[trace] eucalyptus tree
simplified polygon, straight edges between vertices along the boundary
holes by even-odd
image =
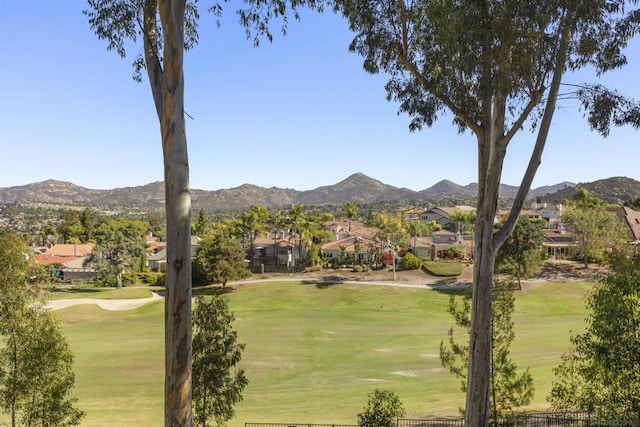
[[[566,72],[591,67],[600,75],[625,65],[626,61],[623,50],[638,32],[640,17],[636,0],[583,0],[486,1],[400,0],[334,0],[335,8],[345,16],[355,36],[349,48],[364,57],[364,69],[371,73],[385,73],[389,77],[386,87],[388,99],[398,102],[400,111],[411,116],[410,129],[416,131],[432,125],[446,110],[452,114],[454,124],[460,132],[471,131],[477,140],[478,170],[477,214],[475,223],[474,278],[466,411],[466,424],[470,426],[487,426],[489,417],[489,395],[492,295],[496,251],[512,232],[541,160],[558,100],[569,96],[578,100],[592,128],[607,136],[612,125],[632,124],[637,128],[640,124],[640,109],[637,104],[598,84],[562,85]],[[503,227],[494,233],[493,226],[503,165],[508,146],[525,126],[536,133],[534,146],[509,215]]]
[[[134,60],[134,79],[142,81],[142,70],[146,71],[160,126],[164,168],[165,204],[167,225],[166,234],[168,250],[165,307],[165,425],[191,425],[191,354],[192,350],[191,313],[191,245],[190,238],[191,204],[189,184],[189,168],[185,124],[183,59],[185,50],[194,46],[198,39],[197,26],[199,11],[195,0],[88,0],[89,7],[85,12],[91,28],[99,38],[108,41],[107,49],[115,51],[124,58],[128,47],[140,40],[144,46]],[[318,7],[323,2],[314,0],[248,0],[248,9],[239,10],[240,23],[247,29],[247,35],[257,45],[263,36],[271,41],[270,22],[282,18],[282,31],[286,30],[288,12],[298,19],[298,8],[303,6]],[[214,2],[209,9],[219,20],[222,13],[222,2]]]

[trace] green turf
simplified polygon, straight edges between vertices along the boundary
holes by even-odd
[[[462,273],[463,269],[463,263],[456,261],[434,260],[424,260],[423,263],[423,268],[430,274],[435,276],[444,277],[451,277],[458,276]]]
[[[241,427],[246,422],[354,423],[373,387],[390,388],[399,395],[411,417],[434,415],[457,415],[464,398],[457,379],[440,367],[438,348],[452,322],[447,311],[449,294],[441,291],[344,284],[322,287],[314,284],[280,283],[248,284],[226,295],[237,319],[235,325],[241,341],[247,344],[242,363],[250,381],[231,427]],[[163,307],[161,303],[153,303],[139,309],[125,312],[108,312],[93,306],[78,306],[59,311],[65,322],[65,330],[76,356],[76,394],[81,408],[88,413],[82,426],[162,426],[163,384]],[[530,366],[536,389],[534,409],[546,408],[545,397],[550,386],[553,368],[568,345],[569,331],[583,329],[585,313],[582,299],[592,284],[582,283],[546,284],[516,294],[516,341],[513,348],[514,359],[520,367]]]

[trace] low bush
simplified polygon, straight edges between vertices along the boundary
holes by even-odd
[[[422,267],[427,273],[435,276],[444,277],[453,277],[458,276],[462,273],[463,269],[463,265],[461,262],[453,261],[447,261],[438,260],[434,261],[423,261]]]
[[[304,271],[305,273],[321,271],[322,269],[322,265],[315,265],[311,266],[305,267]]]
[[[158,280],[164,283],[164,273],[148,272],[141,273],[136,273],[136,282],[145,284],[154,285],[158,284]]]
[[[400,260],[399,266],[401,270],[412,270],[421,268],[422,264],[422,260],[411,253],[407,252]]]

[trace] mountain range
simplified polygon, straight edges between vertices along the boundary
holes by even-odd
[[[437,200],[444,198],[452,200],[469,200],[475,198],[478,185],[474,183],[463,186],[448,180],[443,180],[426,189],[419,191],[391,186],[360,173],[355,173],[340,182],[306,191],[276,187],[266,188],[251,184],[245,184],[234,188],[211,191],[191,188],[193,207],[215,211],[245,209],[253,204],[259,204],[268,208],[285,207],[299,203],[309,206],[318,205],[339,205],[349,202],[358,204],[393,201]],[[118,188],[107,190],[88,189],[69,182],[53,180],[48,180],[21,186],[0,187],[0,203],[43,203],[68,205],[164,207],[164,182],[154,182],[142,186]],[[617,177],[581,184],[564,182],[551,186],[538,187],[529,192],[528,197],[556,203],[571,197],[577,186],[586,188],[596,196],[618,203],[640,195],[640,181],[624,177]],[[509,199],[515,196],[519,187],[501,184],[500,197]]]

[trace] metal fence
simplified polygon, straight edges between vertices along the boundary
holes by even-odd
[[[570,413],[563,412],[555,413],[536,413],[517,416],[513,423],[509,424],[515,427],[640,427],[639,423],[628,420],[602,420],[594,419],[587,414],[568,412]]]
[[[434,418],[432,419],[398,419],[397,423],[397,427],[464,427],[464,420],[461,418]]]
[[[511,420],[498,423],[500,427],[640,427],[640,423],[624,420],[611,420],[607,421],[594,419],[585,414],[573,413],[533,413],[519,415]],[[464,420],[461,418],[432,418],[428,419],[397,419],[397,427],[464,427]],[[358,427],[357,425],[335,424],[291,423],[245,423],[245,427]]]
[[[334,424],[323,424],[301,423],[245,423],[245,427],[359,427],[356,425]]]

